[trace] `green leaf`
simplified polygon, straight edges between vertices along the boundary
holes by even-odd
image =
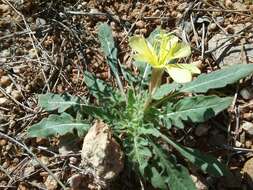
[[[81,107],[82,113],[84,113],[88,115],[92,116],[96,118],[99,118],[100,119],[109,121],[111,117],[111,116],[107,110],[106,108],[100,107],[89,105],[85,105]]]
[[[68,94],[64,94],[60,95],[61,94],[46,93],[48,94],[44,94],[38,95],[38,102],[39,106],[40,106],[47,111],[51,111],[58,110],[59,113],[61,113],[65,111],[72,106],[79,105],[80,103],[80,98],[73,96],[72,96]]]
[[[180,100],[175,104],[171,107],[166,110],[165,113],[166,114],[162,114],[158,117],[162,118],[165,117],[171,120],[174,125],[181,128],[183,127],[183,125],[182,121],[199,122],[203,122],[215,116],[219,113],[227,108],[231,105],[233,98],[229,97],[221,98],[217,96],[195,96],[193,97],[184,97],[186,98]]]
[[[157,166],[152,168],[152,172],[151,179],[152,185],[156,188],[165,189],[169,189],[165,186],[165,182],[171,190],[196,190],[196,188],[190,176],[188,171],[185,167],[181,165],[176,163],[176,161],[174,157],[168,157],[168,154],[167,154],[163,151],[161,147],[158,146],[153,143],[151,143],[155,157],[155,164],[157,164]]]
[[[172,93],[178,89],[179,89],[179,88],[181,85],[177,83],[173,83],[171,84],[164,84],[159,87],[155,92],[152,97],[153,99],[158,100],[159,100],[168,95]]]
[[[97,78],[89,72],[87,71],[85,71],[84,74],[84,81],[90,93],[95,97],[99,99],[103,99],[107,97],[107,98],[111,96],[113,91],[114,91],[112,87],[105,83],[104,81]]]
[[[117,67],[117,48],[116,48],[112,34],[112,31],[109,25],[105,23],[101,23],[98,27],[98,37],[101,44],[101,47],[104,52],[107,59],[107,62],[111,69],[122,92],[124,92],[123,88],[119,75]]]
[[[232,174],[230,172],[229,170],[225,165],[221,163],[215,158],[210,155],[205,155],[203,154],[199,151],[191,148],[185,147],[173,141],[164,135],[160,133],[160,135],[164,140],[175,148],[180,154],[186,158],[192,163],[202,170],[203,172],[208,173],[216,177],[224,176],[228,176]]]
[[[148,147],[148,140],[144,138],[139,136],[135,136],[133,139],[131,150],[131,151],[128,155],[131,160],[134,164],[135,165],[137,165],[139,170],[142,175],[144,175],[145,168],[148,166],[148,162],[151,157],[152,157],[152,153]]]
[[[42,119],[39,123],[35,124],[28,129],[28,135],[31,137],[47,137],[54,136],[58,134],[63,135],[67,133],[73,133],[75,128],[75,130],[77,130],[79,136],[81,136],[87,131],[90,126],[89,124],[81,122],[82,121],[77,121],[70,115],[66,113],[62,113],[61,115],[57,115],[53,114],[51,115],[47,118]]]
[[[212,72],[208,74],[202,74],[197,77],[198,78],[193,81],[185,84],[184,85],[180,90],[182,92],[204,93],[211,89],[213,89],[225,87],[226,85],[235,83],[237,81],[253,73],[253,64],[237,64],[239,65],[234,65],[227,68]]]

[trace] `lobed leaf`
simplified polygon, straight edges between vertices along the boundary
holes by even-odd
[[[104,81],[97,78],[94,75],[87,71],[85,71],[84,74],[84,81],[90,93],[95,97],[100,100],[111,96],[113,92],[114,91],[112,87],[105,83]]]
[[[116,48],[112,34],[112,31],[109,25],[105,23],[101,23],[98,27],[98,36],[101,46],[101,47],[104,52],[107,59],[107,62],[115,77],[121,91],[124,92],[123,89],[123,87],[119,76],[119,72],[117,68],[117,62],[118,64],[117,57],[117,48]]]
[[[132,162],[136,164],[134,165],[137,165],[139,170],[142,175],[144,175],[144,172],[149,163],[148,162],[151,157],[152,157],[152,153],[148,147],[149,144],[147,139],[144,138],[139,136],[135,136],[133,139],[132,145],[132,149],[130,153],[129,152],[129,156]]]
[[[160,118],[164,118],[164,117],[171,120],[172,122],[176,127],[183,128],[184,126],[182,121],[199,122],[203,122],[215,116],[219,113],[227,108],[231,105],[233,98],[229,97],[221,98],[217,96],[196,96],[192,97],[186,97],[180,100],[175,104],[171,107],[170,107],[165,111],[166,113],[159,116]]]
[[[81,122],[76,120],[70,115],[66,113],[62,113],[61,115],[57,115],[53,114],[51,115],[47,118],[42,119],[39,123],[35,124],[28,129],[28,136],[33,137],[47,137],[54,136],[58,134],[63,135],[67,133],[73,133],[75,128],[75,130],[77,130],[79,136],[81,136],[87,131],[90,126],[89,124]]]
[[[155,100],[159,100],[172,93],[177,90],[178,90],[181,85],[177,83],[173,83],[169,84],[164,84],[159,87],[155,92],[152,97]]]
[[[155,167],[153,166],[151,170],[152,172],[151,177],[151,181],[152,185],[156,188],[162,189],[181,190],[196,190],[196,188],[190,176],[188,171],[185,167],[181,165],[176,163],[176,161],[174,157],[170,157],[163,151],[161,147],[158,146],[153,143],[151,143],[153,148],[153,150],[155,157],[157,166]]]
[[[48,94],[44,94],[38,95],[38,105],[47,111],[51,111],[58,110],[59,113],[61,113],[65,111],[69,108],[73,106],[78,105],[80,104],[80,100],[78,97],[72,96],[68,94],[64,94],[60,95],[61,94],[46,93]]]
[[[232,84],[241,79],[253,73],[253,64],[237,64],[239,65],[234,65],[227,68],[212,72],[208,74],[203,74],[199,75],[196,79],[191,82],[184,84],[184,86],[179,90],[182,92],[203,93],[204,93],[211,89],[221,88],[224,87],[229,84]]]
[[[208,173],[216,177],[224,176],[228,176],[232,174],[230,172],[229,170],[225,165],[221,163],[215,158],[210,155],[205,155],[203,154],[199,151],[191,148],[185,147],[173,141],[164,135],[162,134],[159,135],[164,139],[164,140],[175,148],[178,152],[192,163],[202,170],[203,172]]]

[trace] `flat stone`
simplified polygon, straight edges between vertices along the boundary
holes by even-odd
[[[249,62],[253,61],[253,44],[247,43],[249,44],[244,44],[243,46],[239,45],[233,45],[231,40],[228,41],[229,36],[220,33],[215,35],[208,41],[208,51],[213,50],[212,53],[217,62],[221,67],[224,66],[229,66],[237,64],[245,63],[245,59],[244,55],[245,53]],[[235,33],[241,30],[246,26],[242,24],[240,24],[233,26],[233,28]],[[242,50],[243,47],[243,52]]]

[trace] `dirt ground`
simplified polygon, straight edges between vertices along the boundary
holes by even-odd
[[[70,187],[69,179],[80,172],[78,167],[80,160],[81,140],[76,143],[77,150],[63,156],[59,137],[47,139],[37,138],[27,138],[26,132],[29,127],[48,115],[37,104],[37,94],[51,92],[60,94],[64,92],[79,96],[88,95],[83,80],[83,73],[86,69],[105,81],[114,83],[99,44],[97,36],[97,23],[106,22],[111,26],[116,43],[119,50],[119,62],[132,69],[131,51],[128,45],[128,35],[141,34],[147,37],[155,28],[159,26],[168,31],[172,31],[182,38],[190,43],[193,51],[191,59],[197,61],[202,72],[210,72],[227,65],[232,65],[238,62],[253,63],[253,57],[253,21],[253,8],[252,1],[220,0],[195,0],[190,1],[182,0],[159,0],[141,1],[127,0],[123,1],[109,0],[92,0],[88,1],[76,0],[53,1],[45,0],[0,0],[0,189],[17,189],[21,190],[40,189],[61,189],[57,183],[43,167],[34,160],[38,159],[68,187]],[[226,116],[222,115],[205,123],[200,124],[193,130],[186,130],[187,137],[182,140],[184,144],[213,154],[218,158],[225,155],[229,158],[228,166],[235,176],[228,178],[215,178],[202,174],[198,174],[189,166],[192,177],[198,189],[211,189],[218,190],[235,189],[242,190],[253,189],[253,112],[253,83],[248,81],[247,83],[239,83],[235,89],[227,89],[235,98],[235,103]],[[141,189],[140,180],[126,168],[114,182],[109,189]],[[224,55],[220,54],[221,49],[214,43],[222,39],[236,50]],[[91,179],[87,176],[85,189],[96,189]],[[147,189],[153,189],[146,184]]]

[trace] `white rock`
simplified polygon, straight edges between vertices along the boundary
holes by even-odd
[[[253,135],[253,123],[245,121],[244,121],[242,125],[241,126],[241,127],[244,131],[250,135]]]
[[[216,60],[219,64],[221,66],[229,66],[242,63],[245,62],[245,58],[242,55],[242,51],[241,53],[242,48],[240,45],[236,46],[232,45],[232,42],[226,40],[230,37],[223,34],[215,34],[208,42],[208,50],[213,50],[212,53]],[[244,47],[245,52],[250,63],[253,61],[253,44],[245,44]],[[238,25],[240,24],[233,26],[234,31],[237,32],[241,30],[244,26],[245,25]]]
[[[102,184],[106,186],[107,182],[113,179],[122,171],[123,167],[123,153],[120,148],[120,146],[115,140],[112,136],[112,132],[110,128],[103,122],[97,121],[89,130],[87,134],[84,139],[83,146],[81,154],[82,159],[82,163],[84,167],[84,170],[89,171],[94,175],[95,179],[99,179],[98,184]]]
[[[50,175],[49,175],[46,180],[45,183],[44,183],[47,189],[48,190],[53,190],[57,189],[58,185],[57,181]],[[58,177],[60,173],[57,173],[54,175]]]

